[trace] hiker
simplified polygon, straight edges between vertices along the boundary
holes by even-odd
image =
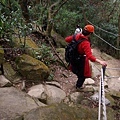
[[[88,24],[88,25],[85,26],[82,32],[82,34],[79,33],[75,35],[76,36],[73,35],[66,37],[65,40],[67,43],[72,43],[70,42],[74,39],[72,38],[75,37],[75,39],[76,41],[81,39],[85,39],[79,44],[78,44],[77,48],[78,52],[80,55],[81,56],[78,63],[76,64],[71,65],[70,63],[70,66],[69,66],[72,72],[77,75],[78,79],[76,83],[76,89],[78,89],[78,90],[85,87],[84,86],[83,84],[85,80],[85,78],[90,78],[91,76],[91,72],[89,64],[89,59],[92,62],[96,62],[102,65],[103,66],[107,66],[107,65],[106,61],[103,61],[98,59],[92,55],[91,48],[90,39],[89,39],[91,34],[94,32],[94,26]]]
[[[81,29],[79,25],[76,26],[75,34],[80,33],[82,33],[82,27]]]

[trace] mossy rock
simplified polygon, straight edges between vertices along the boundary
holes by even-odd
[[[6,62],[3,64],[4,72],[5,77],[13,83],[14,83],[20,80],[21,79],[21,75],[20,77],[19,73],[16,72],[13,68],[10,63]]]
[[[52,29],[51,35],[55,40],[57,44],[58,47],[63,47],[64,48],[65,47],[67,43],[64,41],[66,40],[54,31]]]
[[[40,80],[44,81],[42,80],[47,79],[50,73],[49,68],[42,62],[26,54],[24,54],[16,58],[16,61],[17,67],[19,71],[22,75],[23,76],[29,80],[29,79],[32,80]]]
[[[25,51],[29,55],[33,57],[36,57],[38,55],[38,53],[41,54],[41,52],[38,46],[37,45],[33,40],[30,38],[29,37],[26,37],[25,39],[24,38],[19,39],[19,38],[14,38],[13,43],[15,47],[18,47],[26,51]],[[25,43],[25,46],[24,46],[24,43]],[[37,53],[37,54],[36,54]]]
[[[27,119],[32,120],[97,120],[97,111],[93,110],[95,109],[90,109],[87,107],[83,106],[75,107],[71,107],[66,104],[61,103],[59,104],[55,104],[48,106],[43,107],[36,109],[32,110],[24,116],[24,120],[29,120]]]

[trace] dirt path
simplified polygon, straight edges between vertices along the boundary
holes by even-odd
[[[66,93],[68,96],[74,89],[75,91],[75,86],[77,78],[76,75],[74,75],[71,71],[67,70],[64,68],[59,66],[55,66],[55,71],[56,69],[55,73],[54,80],[58,81],[60,84],[62,88]]]

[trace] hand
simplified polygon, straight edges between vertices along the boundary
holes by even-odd
[[[106,61],[100,61],[100,64],[103,66],[107,66],[107,65]]]
[[[102,66],[107,66],[107,62],[105,61],[101,61],[103,60],[96,59],[96,62],[100,63]]]

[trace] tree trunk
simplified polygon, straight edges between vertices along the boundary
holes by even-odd
[[[40,0],[36,0],[36,4],[39,4],[40,2]]]
[[[120,48],[120,15],[119,13],[118,24],[118,36],[119,34],[117,41],[117,47]],[[120,50],[116,53],[118,53],[118,57],[120,60]]]
[[[118,24],[118,34],[119,36],[118,35],[117,45],[119,48],[120,44],[120,15],[119,13]]]
[[[85,25],[88,24],[88,23],[85,11],[83,2],[81,1],[80,0],[80,5],[82,8],[82,12],[84,20],[84,23]]]
[[[56,15],[60,9],[68,0],[61,0],[56,2],[55,2],[49,7],[48,12],[48,18],[47,27],[46,34],[49,36],[51,36],[51,32],[53,27],[53,20]],[[57,9],[56,7],[57,5]]]
[[[53,28],[53,23],[52,18],[53,20],[52,11],[53,10],[49,9],[48,14],[48,18],[47,22],[48,20],[47,25],[46,34],[49,36],[51,36],[52,26]]]
[[[19,0],[19,3],[21,7],[22,13],[22,14],[24,18],[27,23],[30,22],[29,16],[29,12],[27,6],[27,0]]]

